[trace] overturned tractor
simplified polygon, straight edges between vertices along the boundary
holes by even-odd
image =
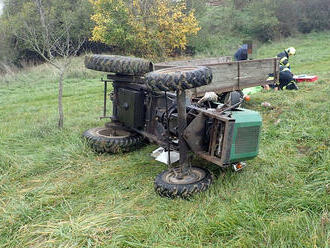
[[[187,198],[195,193],[206,190],[212,182],[212,176],[207,168],[196,167],[191,164],[191,155],[196,155],[221,167],[233,167],[237,171],[245,165],[244,161],[254,158],[258,153],[262,119],[258,112],[240,108],[240,104],[245,100],[239,90],[244,88],[273,82],[266,82],[267,74],[274,73],[274,82],[278,75],[278,59],[253,60],[233,62],[220,59],[197,60],[155,64],[143,59],[119,56],[101,55],[86,56],[85,66],[90,69],[107,72],[107,77],[104,81],[104,112],[102,118],[112,119],[105,126],[89,129],[83,134],[96,152],[108,152],[113,153],[131,150],[140,145],[145,139],[157,144],[163,148],[158,156],[168,165],[168,169],[156,176],[155,183],[156,192],[163,196],[172,198],[177,197]],[[114,85],[110,98],[114,104],[111,118],[106,115],[107,97],[107,86],[110,81]],[[222,94],[224,100],[221,104],[216,94]],[[216,93],[205,95],[203,93],[211,91]]]

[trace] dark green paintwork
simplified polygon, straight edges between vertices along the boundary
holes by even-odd
[[[262,121],[262,119],[259,113],[255,111],[240,108],[232,112],[232,116],[235,120],[234,129],[232,138],[230,158],[230,162],[235,162],[242,161],[254,158],[258,155],[260,136]],[[253,129],[258,129],[259,126],[259,132],[256,133],[256,135],[250,136],[250,139],[246,141],[245,145],[249,145],[250,142],[254,147],[251,151],[243,153],[236,153],[236,143],[235,143],[238,133],[239,128],[246,128],[250,127]]]

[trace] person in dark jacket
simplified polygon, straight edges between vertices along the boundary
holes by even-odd
[[[239,99],[244,96],[243,92],[240,90],[236,90],[238,91],[227,92],[221,93],[219,97],[221,103],[225,103],[227,101],[226,99]],[[249,59],[248,58],[248,44],[243,44],[236,52],[234,55],[235,62],[236,61],[240,61]],[[233,100],[229,100],[231,101]]]
[[[274,84],[270,84],[269,87],[274,89],[277,90],[285,90],[283,89],[292,90],[298,90],[298,86],[297,86],[292,73],[289,68],[288,68],[284,66],[280,66],[279,81],[279,83]],[[270,74],[268,79],[271,80],[275,79],[274,78],[273,74]]]
[[[234,55],[234,57],[236,61],[247,60],[248,58],[248,46],[247,44],[243,44],[236,52]]]
[[[297,86],[292,74],[289,68],[285,67],[283,67],[279,74],[279,83],[278,88],[282,90],[284,89],[291,90],[298,90],[298,86]],[[280,68],[281,70],[281,67]]]
[[[277,55],[278,58],[280,58],[280,65],[286,67],[290,69],[289,56],[294,55],[295,55],[296,51],[297,50],[293,47],[290,47],[286,49],[282,52]]]

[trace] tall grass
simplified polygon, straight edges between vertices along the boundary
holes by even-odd
[[[167,168],[148,156],[156,145],[148,145],[134,152],[115,155],[100,155],[93,153],[81,137],[82,132],[89,128],[103,125],[105,120],[100,121],[98,117],[102,114],[103,86],[100,79],[104,74],[86,70],[83,66],[82,58],[75,59],[73,68],[67,75],[64,86],[64,130],[57,130],[57,79],[51,67],[44,65],[16,74],[14,78],[0,81],[0,247],[328,247],[330,215],[329,211],[330,189],[329,116],[330,104],[328,99],[330,91],[328,33],[305,36],[259,47],[258,57],[271,57],[288,46],[295,46],[298,54],[290,60],[296,73],[316,73],[321,79],[315,83],[301,83],[299,91],[263,92],[255,94],[246,107],[260,111],[263,117],[262,137],[259,156],[248,162],[247,168],[240,173],[220,169],[200,159],[195,159],[193,163],[210,168],[217,179],[207,192],[197,195],[190,200],[160,198],[153,190],[153,181],[156,175]],[[272,103],[272,108],[261,107],[263,100]]]

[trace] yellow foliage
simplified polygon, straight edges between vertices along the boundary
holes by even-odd
[[[96,24],[92,33],[92,40],[102,42],[122,49],[125,53],[143,56],[159,56],[171,54],[176,48],[185,49],[187,42],[187,36],[192,35],[196,35],[200,28],[197,20],[194,15],[194,11],[187,12],[185,4],[180,2],[175,2],[171,0],[90,0],[94,7],[95,14],[91,18]]]

